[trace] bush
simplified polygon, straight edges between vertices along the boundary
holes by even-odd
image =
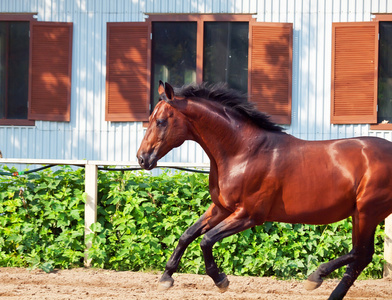
[[[99,172],[98,185],[99,190],[98,221],[92,227],[93,233],[88,236],[93,245],[88,253],[94,267],[121,270],[163,270],[181,234],[200,217],[211,203],[208,190],[208,176],[203,174],[176,172],[166,172],[154,177],[144,172]],[[48,271],[58,268],[69,268],[83,265],[84,247],[84,169],[73,170],[68,166],[54,172],[48,170],[22,177],[0,177],[0,266],[38,267]],[[221,270],[228,274],[260,276],[275,276],[281,278],[303,278],[307,276],[323,263],[349,252],[351,248],[351,221],[349,219],[337,223],[321,226],[269,222],[220,241],[214,246],[214,255]],[[188,247],[180,264],[178,272],[205,273],[199,238]],[[376,252],[371,263],[362,274],[362,278],[382,278],[383,258],[383,223],[377,227],[375,240]],[[332,273],[333,278],[344,274],[344,267]]]
[[[82,169],[72,172],[68,166],[56,172],[46,171],[19,177],[0,177],[0,266],[30,267],[34,268],[38,267],[50,271],[55,267],[68,268],[81,265],[81,259],[84,255],[84,202],[83,198],[84,188],[84,178]],[[5,168],[6,171],[16,171]]]

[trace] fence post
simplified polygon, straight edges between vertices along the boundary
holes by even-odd
[[[384,258],[386,262],[385,261],[384,268],[384,277],[391,277],[392,275],[392,214],[385,219],[385,231],[384,252]]]
[[[97,193],[98,187],[97,189],[98,166],[87,162],[85,166],[85,191],[86,195],[85,212],[85,241],[87,236],[87,235],[91,233],[90,227],[93,223],[97,222]],[[85,257],[84,262],[85,267],[90,267],[91,263],[91,259],[88,259],[88,255],[87,253],[88,249],[92,247],[91,243],[86,243]]]

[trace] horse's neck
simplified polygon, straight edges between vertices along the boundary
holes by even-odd
[[[226,159],[231,156],[235,156],[245,145],[244,132],[252,130],[250,123],[243,120],[237,115],[218,105],[210,104],[205,105],[196,101],[189,104],[188,109],[188,116],[190,121],[193,126],[194,133],[193,131],[194,140],[199,143],[210,158],[215,160]]]

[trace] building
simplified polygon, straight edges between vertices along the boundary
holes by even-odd
[[[4,158],[75,159],[133,161],[145,130],[145,124],[156,99],[157,80],[161,79],[176,85],[198,81],[227,81],[230,86],[242,90],[277,122],[283,124],[289,133],[297,137],[310,140],[332,139],[359,136],[379,136],[392,141],[392,0],[258,0],[0,0],[0,147]],[[208,162],[208,158],[199,146],[190,141],[166,156],[165,161],[182,162]]]

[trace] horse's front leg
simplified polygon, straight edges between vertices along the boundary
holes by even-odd
[[[213,257],[212,249],[214,244],[218,241],[224,238],[242,231],[252,227],[255,225],[254,221],[246,214],[242,208],[240,208],[208,232],[203,238],[200,245],[202,249],[204,257],[206,269],[206,273],[213,279],[217,287],[219,288],[221,292],[225,292],[228,288],[229,284],[226,274],[220,272],[217,266]]]
[[[178,244],[175,249],[167,263],[165,270],[159,282],[158,289],[161,290],[165,290],[173,286],[174,280],[172,277],[172,275],[177,269],[180,262],[182,256],[185,250],[191,242],[201,235],[207,232],[226,218],[229,214],[228,212],[221,209],[214,204],[212,204],[207,210],[199,219],[199,220],[185,231],[180,238]]]

